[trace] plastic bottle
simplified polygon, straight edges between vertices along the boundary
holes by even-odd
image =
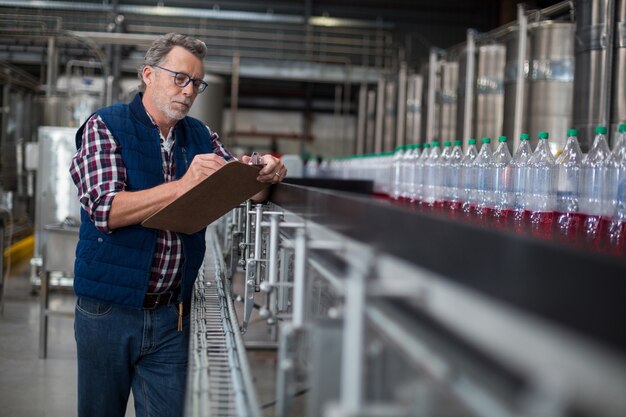
[[[473,179],[473,163],[478,154],[478,151],[476,147],[476,139],[469,139],[467,149],[461,163],[462,180],[462,193],[461,191],[462,208],[463,212],[469,214],[471,210],[470,195],[472,194],[474,186]]]
[[[403,181],[402,174],[402,167],[404,152],[404,146],[398,146],[394,151],[392,162],[392,184],[391,197],[397,200],[401,198],[402,192],[402,185]]]
[[[530,206],[531,214],[530,218],[533,231],[541,237],[547,238],[551,236],[552,229],[552,225],[554,221],[556,206],[556,165],[548,143],[548,132],[539,132],[539,140],[536,148],[529,160],[530,170],[530,179],[529,188],[531,192]]]
[[[484,137],[481,141],[482,145],[478,154],[473,164],[474,168],[473,172],[474,176],[474,185],[475,183],[474,193],[470,200],[475,206],[476,213],[483,217],[490,215],[493,211],[493,154],[491,148],[491,138]]]
[[[393,163],[394,151],[384,152],[385,153],[370,154],[368,160],[364,161],[368,164],[367,170],[371,176],[370,179],[376,184],[380,184],[380,188],[379,197],[384,198],[388,198],[391,196],[393,188]],[[373,162],[374,167],[378,167],[378,169],[374,168],[371,170],[369,164],[371,159],[378,162]]]
[[[406,183],[407,184],[406,191],[405,199],[412,202],[415,201],[416,190],[415,177],[415,172],[417,167],[417,163],[421,155],[420,150],[421,145],[419,144],[412,145],[412,151],[409,158],[406,162],[407,162],[405,173]]]
[[[499,144],[493,155],[493,187],[494,215],[499,220],[505,220],[510,212],[513,208],[512,177],[512,158],[507,143],[507,136],[500,136],[498,139]]]
[[[312,178],[318,177],[319,175],[319,166],[317,161],[315,157],[308,159],[306,163],[304,173],[305,171],[305,177]]]
[[[529,213],[527,209],[527,187],[526,180],[529,169],[528,160],[532,154],[532,150],[529,142],[530,136],[523,132],[520,136],[520,143],[514,155],[511,163],[513,178],[514,209],[513,218],[517,229],[523,228],[526,222],[529,218]]]
[[[446,168],[445,180],[447,189],[444,195],[446,195],[444,205],[451,210],[459,210],[461,206],[461,193],[462,189],[461,182],[461,174],[463,156],[463,152],[461,146],[462,142],[459,140],[455,140]]]
[[[610,214],[611,217],[609,222],[606,226],[605,239],[607,243],[609,251],[622,256],[626,253],[626,146],[626,124],[620,124],[617,131],[616,142],[610,155],[607,159],[607,169],[605,182],[603,182],[606,207],[604,211]]]
[[[431,149],[427,160],[426,160],[424,169],[425,175],[425,180],[424,203],[432,207],[435,203],[437,194],[437,190],[440,183],[440,179],[438,176],[438,166],[441,153],[439,141],[433,141]]]
[[[597,126],[595,130],[596,135],[592,147],[582,162],[580,193],[580,211],[585,216],[584,223],[584,235],[586,240],[598,243],[600,228],[600,220],[603,213],[603,191],[602,182],[606,175],[606,161],[610,153],[606,138],[607,129],[603,126]]]
[[[417,159],[414,174],[414,178],[413,182],[415,185],[415,196],[413,200],[415,202],[422,202],[424,198],[425,186],[424,182],[425,178],[425,165],[428,158],[430,154],[430,144],[425,143],[421,154],[419,158]]]
[[[575,239],[582,228],[583,219],[579,213],[579,188],[581,169],[583,156],[579,144],[577,136],[579,132],[575,129],[568,129],[567,134],[568,137],[564,149],[556,160],[557,170],[557,230],[560,235],[571,239]]]
[[[449,198],[447,190],[448,190],[446,179],[447,179],[447,172],[449,165],[449,160],[452,152],[451,141],[445,141],[443,150],[436,166],[436,178],[438,178],[438,187],[435,191],[435,203],[438,207],[443,208],[445,204],[445,201]]]
[[[402,178],[401,191],[402,189],[401,198],[406,201],[410,199],[412,184],[412,172],[415,161],[419,155],[419,151],[415,144],[410,144],[405,146],[405,151],[403,156],[402,165]]]

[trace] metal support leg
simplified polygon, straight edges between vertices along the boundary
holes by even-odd
[[[262,232],[261,222],[262,218],[262,205],[258,204],[255,209],[255,217],[254,258],[246,260],[245,288],[244,303],[244,316],[242,322],[242,332],[245,333],[247,329],[254,306],[254,302],[255,292],[258,291],[260,280],[260,271]],[[249,254],[249,245],[246,245],[246,249]]]
[[[306,304],[305,284],[307,247],[305,230],[301,228],[296,230],[295,243],[294,266],[294,283],[293,306],[293,325],[299,329],[304,323]]]
[[[249,250],[251,243],[251,200],[246,201],[244,216],[245,224],[245,241],[241,245],[242,257],[239,262],[239,265],[246,269],[247,267],[247,261],[249,257]]]
[[[268,253],[267,257],[268,261],[268,283],[267,307],[269,311],[269,316],[267,322],[269,326],[270,335],[272,340],[276,340],[277,335],[276,326],[277,305],[276,301],[277,297],[276,285],[278,280],[278,262],[279,232],[279,218],[281,214],[275,213],[270,214],[270,236]]]
[[[49,295],[48,291],[49,281],[49,274],[46,270],[42,268],[40,274],[40,327],[39,350],[39,357],[44,360],[47,356],[47,347],[48,325],[48,321]]]
[[[346,282],[346,296],[345,303],[346,307],[344,323],[341,380],[341,391],[340,406],[345,415],[358,415],[362,408],[363,396],[362,380],[363,376],[364,338],[366,286],[366,272],[368,268],[362,269],[353,265],[349,276]]]

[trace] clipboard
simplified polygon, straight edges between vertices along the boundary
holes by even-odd
[[[191,234],[199,231],[260,191],[270,186],[270,183],[262,183],[256,180],[261,167],[248,165],[237,161],[233,161],[225,165],[181,196],[159,210],[143,221],[141,225],[145,227]]]

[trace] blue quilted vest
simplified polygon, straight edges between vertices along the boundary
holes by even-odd
[[[76,295],[90,297],[122,305],[140,308],[149,283],[151,265],[155,251],[157,230],[136,225],[120,228],[108,233],[99,231],[83,209],[81,215],[82,221],[76,253],[74,287]],[[127,178],[126,191],[137,191],[154,187],[164,182],[159,131],[149,118],[141,101],[141,95],[137,94],[131,104],[117,104],[100,110],[96,113],[101,117],[119,145],[126,170]],[[186,117],[176,124],[174,154],[177,178],[182,177],[196,154],[213,152],[210,134],[203,123],[191,117]],[[189,311],[193,284],[204,257],[205,249],[205,229],[190,235],[178,233],[182,243],[184,257],[181,287],[185,311]],[[76,147],[80,149],[85,123],[76,133]]]

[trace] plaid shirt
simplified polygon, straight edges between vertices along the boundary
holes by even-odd
[[[73,181],[77,187],[80,204],[100,231],[111,233],[108,222],[112,201],[116,194],[126,189],[126,172],[119,145],[115,140],[103,121],[98,115],[94,115],[87,122],[83,135],[82,146],[73,157],[70,170]],[[164,292],[176,287],[180,280],[180,269],[183,259],[181,240],[175,232],[158,230],[155,253],[153,258],[148,293]],[[175,163],[172,150],[175,142],[173,127],[166,138],[160,135],[164,180],[168,182],[175,179]],[[212,131],[212,142],[214,153],[228,161],[234,158],[221,143],[217,134]]]

